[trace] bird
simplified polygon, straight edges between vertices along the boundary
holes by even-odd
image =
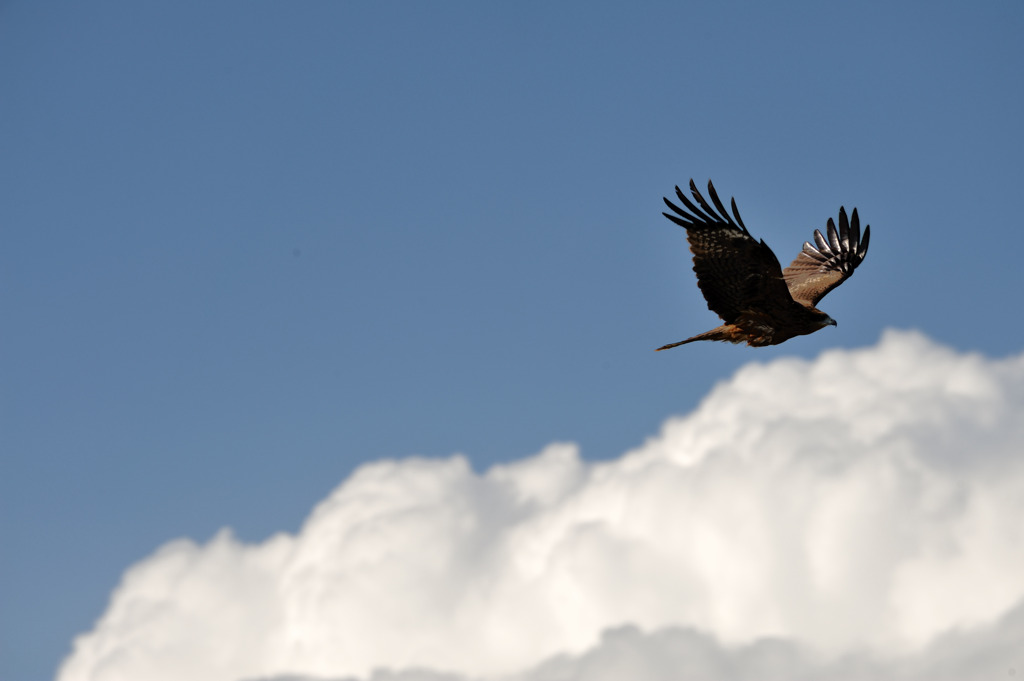
[[[865,226],[862,239],[857,209],[848,217],[844,207],[839,208],[838,228],[831,217],[827,220],[826,236],[816,229],[813,235],[814,243],[805,242],[801,251],[788,267],[782,269],[779,260],[762,238],[759,242],[751,236],[741,219],[734,197],[731,201],[732,216],[727,212],[712,183],[708,181],[708,192],[713,206],[707,202],[691,178],[689,185],[692,201],[677,185],[674,192],[685,209],[665,197],[664,202],[672,212],[664,212],[665,217],[686,230],[699,287],[711,310],[725,322],[714,329],[656,349],[660,351],[697,341],[722,341],[760,347],[780,344],[796,336],[809,334],[838,323],[831,317],[815,307],[822,298],[852,275],[867,254],[870,237],[870,226]]]

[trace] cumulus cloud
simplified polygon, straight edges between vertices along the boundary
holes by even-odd
[[[999,361],[950,351],[914,332],[887,332],[876,347],[825,353],[813,361],[786,359],[747,366],[713,390],[694,413],[668,421],[657,436],[613,462],[586,463],[571,444],[553,444],[535,456],[476,474],[463,457],[379,461],[360,468],[314,509],[299,532],[249,546],[223,531],[204,545],[178,539],[127,570],[94,630],[79,637],[59,673],[60,681],[360,679],[396,681],[743,678],[980,678],[979,673],[1024,673],[1024,654],[1017,652],[1024,630],[1024,418],[1024,355]]]

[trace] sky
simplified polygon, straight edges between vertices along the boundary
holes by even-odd
[[[891,330],[867,349],[827,351],[812,361],[787,358],[746,366],[712,391],[695,412],[668,420],[658,434],[616,459],[585,463],[576,445],[553,443],[537,454],[475,472],[466,457],[384,459],[365,464],[315,506],[297,533],[278,533],[257,543],[241,541],[227,528],[201,545],[190,539],[172,540],[127,569],[95,629],[77,640],[58,680],[290,679],[364,679],[398,671],[412,681],[428,681],[443,672],[457,679],[590,679],[598,667],[606,679],[910,678],[917,679],[1010,678],[1020,666],[1024,624],[1024,466],[1019,449],[1024,436],[1024,353],[1001,361],[957,352],[915,332]]]
[[[1011,515],[1020,516],[1019,425],[1023,320],[1016,310],[1024,284],[1017,200],[1022,185],[1024,10],[1018,3],[786,3],[762,8],[743,3],[90,3],[0,2],[0,299],[4,313],[0,382],[0,678],[121,679],[148,668],[195,679],[391,677],[520,675],[523,680],[593,678],[593,670],[692,659],[722,679],[762,674],[773,663],[791,678],[839,678],[843,664],[910,679],[982,660],[1005,673],[1005,642],[1024,631]],[[736,200],[747,227],[785,262],[843,205],[873,227],[870,253],[854,277],[820,304],[839,325],[770,349],[699,343],[656,354],[653,349],[718,325],[696,288],[683,232],[661,216],[662,198],[693,178]],[[201,623],[237,650],[263,649],[262,657],[190,648]],[[448,611],[462,616],[406,651],[387,632],[432,630]],[[355,631],[366,641],[342,660],[322,652]],[[937,595],[979,588],[985,595],[930,608]],[[191,650],[197,669],[160,666],[174,650]],[[872,580],[853,580],[836,559],[864,561]],[[786,504],[762,518],[783,473]],[[721,547],[728,517],[747,529]],[[800,567],[807,584],[784,581],[786,566]],[[614,504],[650,494],[632,514]],[[849,615],[823,627],[821,609]],[[478,656],[457,655],[471,636]]]

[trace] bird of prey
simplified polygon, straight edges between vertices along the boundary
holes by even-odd
[[[727,212],[712,183],[708,181],[708,190],[713,206],[708,204],[691,179],[689,186],[693,202],[676,186],[676,194],[685,209],[664,198],[672,213],[662,213],[670,220],[686,229],[699,286],[710,309],[723,319],[724,324],[688,339],[656,348],[663,350],[695,341],[708,340],[763,346],[779,344],[795,336],[809,334],[827,326],[836,326],[835,320],[815,307],[824,296],[852,275],[867,253],[870,234],[869,226],[865,227],[862,240],[856,207],[848,220],[844,207],[839,208],[839,230],[830,217],[827,223],[827,238],[818,230],[814,230],[814,245],[806,241],[799,255],[783,270],[776,256],[763,240],[755,240],[746,229],[737,209],[735,199],[731,200],[732,218]]]

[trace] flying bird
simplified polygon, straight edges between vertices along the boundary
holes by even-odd
[[[713,206],[708,204],[691,178],[689,186],[693,202],[676,186],[675,192],[685,209],[664,198],[672,213],[662,213],[670,220],[686,229],[699,286],[710,309],[725,322],[720,326],[682,341],[656,348],[662,350],[701,340],[746,343],[750,346],[776,345],[796,336],[809,334],[827,326],[836,326],[835,320],[815,307],[824,296],[852,275],[867,253],[870,234],[870,226],[865,226],[862,239],[856,207],[848,220],[844,207],[840,207],[838,231],[831,217],[827,223],[827,238],[818,230],[814,230],[814,244],[806,241],[797,257],[783,270],[776,256],[763,240],[755,240],[747,230],[737,209],[735,199],[731,201],[732,217],[728,214],[712,183],[708,181],[708,190]]]

